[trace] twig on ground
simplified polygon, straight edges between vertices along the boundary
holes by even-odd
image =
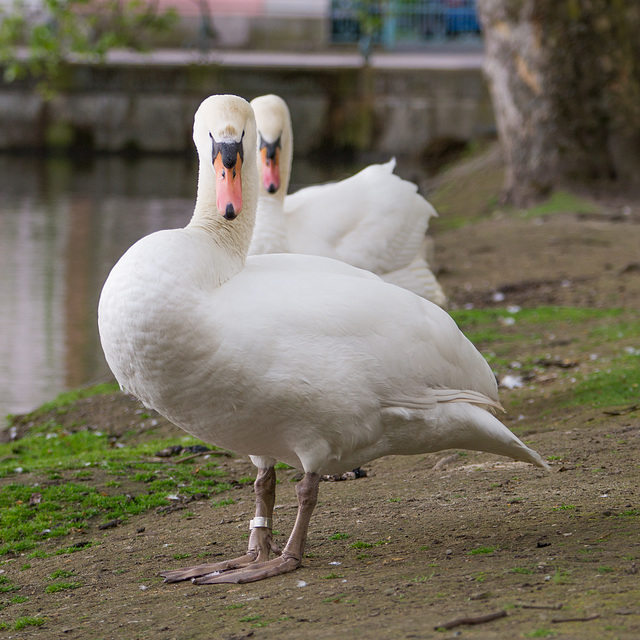
[[[169,458],[165,461],[170,464],[180,464],[198,457],[207,455],[211,455],[224,456],[231,457],[231,454],[225,451],[201,451],[203,452],[198,452],[189,456],[184,457],[177,459],[173,459]]]
[[[563,603],[557,603],[559,604],[549,605],[525,604],[519,604],[520,608],[531,609],[542,609],[559,610],[563,608]]]
[[[550,621],[553,623],[576,622],[582,622],[594,620],[599,618],[601,614],[594,614],[592,615],[583,617],[561,618],[554,618]]]
[[[449,622],[435,626],[435,629],[451,629],[463,625],[472,625],[485,623],[507,616],[507,612],[504,610],[478,616],[467,616],[455,619]]]

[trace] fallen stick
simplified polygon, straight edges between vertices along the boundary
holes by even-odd
[[[581,622],[594,620],[600,617],[600,614],[592,614],[594,615],[584,617],[564,618],[560,619],[558,618],[554,618],[550,621],[553,623],[576,622]]]
[[[503,610],[479,616],[469,616],[458,618],[446,623],[435,626],[435,630],[442,629],[448,630],[462,625],[472,625],[484,623],[507,616],[507,612]]]
[[[203,452],[198,452],[189,456],[184,457],[176,459],[168,458],[165,463],[172,464],[180,464],[198,457],[208,455],[224,456],[231,457],[230,453],[223,451],[201,451]]]
[[[520,607],[526,609],[542,609],[559,610],[563,608],[563,603],[557,603],[559,604],[549,605],[525,604],[519,604]]]

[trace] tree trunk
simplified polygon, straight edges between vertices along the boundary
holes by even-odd
[[[636,186],[640,184],[640,15],[639,0],[479,0],[478,4],[485,40],[485,72],[490,86],[499,136],[507,167],[504,195],[506,200],[524,207],[560,186],[578,187]]]

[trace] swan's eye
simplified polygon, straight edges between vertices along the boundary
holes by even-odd
[[[221,177],[224,178],[226,177],[226,171],[223,169],[221,173]]]

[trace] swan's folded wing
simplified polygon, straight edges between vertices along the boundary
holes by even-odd
[[[383,273],[404,267],[409,264],[420,250],[428,225],[429,218],[437,214],[432,206],[418,194],[416,185],[393,174],[391,163],[384,165],[370,165],[357,174],[340,182],[306,188],[286,198],[285,205],[291,250],[296,253],[317,254],[337,258],[354,265],[377,273]]]

